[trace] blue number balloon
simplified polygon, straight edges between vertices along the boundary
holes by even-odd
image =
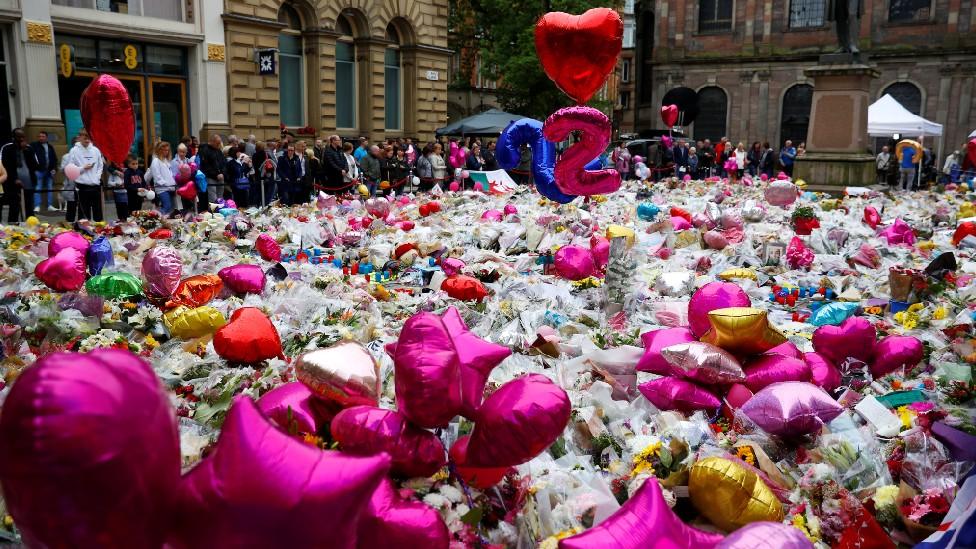
[[[571,195],[561,192],[555,183],[554,173],[555,159],[555,146],[543,137],[543,122],[528,118],[524,118],[510,123],[501,134],[496,145],[496,159],[502,169],[513,169],[517,167],[521,158],[520,147],[525,144],[529,145],[532,150],[532,159],[531,168],[536,188],[542,195],[551,200],[561,203],[568,203],[575,199],[577,195]]]
[[[94,276],[99,275],[104,267],[109,266],[114,266],[114,260],[112,247],[110,241],[104,236],[99,236],[91,244],[87,252],[87,261],[90,274]]]

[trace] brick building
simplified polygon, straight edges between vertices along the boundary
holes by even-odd
[[[804,140],[808,123],[812,89],[802,70],[816,64],[820,54],[837,51],[836,38],[825,12],[827,0],[640,0],[634,7],[637,33],[634,46],[635,96],[630,99],[630,112],[621,118],[620,132],[664,127],[658,115],[664,93],[680,85],[699,91],[702,113],[689,129],[692,136],[714,138],[726,135],[736,141],[768,140],[779,144],[785,139]],[[911,111],[944,125],[946,150],[956,149],[976,126],[976,110],[973,99],[976,82],[976,7],[973,0],[864,0],[859,45],[882,75],[872,82],[871,99],[890,93]]]

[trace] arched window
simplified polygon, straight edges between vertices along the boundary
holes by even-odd
[[[356,100],[357,76],[353,27],[347,16],[341,15],[337,18],[336,30],[340,35],[336,44],[336,128],[356,128]]]
[[[717,87],[705,87],[698,92],[699,100],[699,113],[694,122],[694,135],[697,140],[709,139],[715,141],[726,135],[726,128],[728,104],[725,91]]]
[[[402,130],[402,100],[403,96],[402,89],[400,46],[401,42],[399,34],[391,22],[386,28],[386,39],[390,42],[385,51],[384,73],[385,77],[385,128],[389,130]]]
[[[278,21],[287,26],[279,33],[279,61],[278,65],[279,83],[280,116],[281,122],[287,126],[296,127],[303,127],[305,123],[304,62],[302,32],[302,21],[299,13],[291,4],[283,3],[278,14]]]
[[[783,97],[781,116],[780,139],[781,143],[791,139],[795,145],[806,140],[809,124],[812,102],[813,86],[806,84],[798,84],[789,88]]]
[[[917,115],[921,115],[922,101],[921,89],[909,82],[897,82],[890,85],[883,91],[882,96],[886,94],[890,95],[909,111]]]

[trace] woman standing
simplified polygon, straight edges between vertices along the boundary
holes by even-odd
[[[747,163],[747,152],[742,142],[739,142],[733,154],[735,161],[737,173],[736,174],[736,180],[741,180],[744,174],[744,170]]]
[[[466,160],[466,169],[470,171],[480,171],[484,169],[485,160],[482,154],[480,144],[474,143]],[[466,188],[469,188],[473,186],[473,181],[471,178],[467,178],[464,183]]]
[[[234,201],[239,209],[243,209],[248,207],[248,198],[250,190],[250,180],[248,176],[249,169],[245,165],[244,159],[247,156],[240,152],[236,145],[230,147],[228,151],[228,159],[226,165],[225,181],[229,181]]]
[[[416,173],[420,180],[419,190],[428,190],[432,187],[433,173],[433,166],[429,158],[433,150],[431,144],[427,144],[422,150],[416,161]]]
[[[428,158],[432,167],[433,184],[441,184],[447,181],[448,167],[443,155],[443,149],[441,143],[435,143],[432,151]]]
[[[189,181],[194,181],[194,174],[190,168],[191,160],[187,155],[188,151],[187,147],[184,143],[180,143],[177,147],[177,153],[171,164],[171,170],[178,186],[183,185]],[[184,206],[181,198],[177,193],[176,198],[176,210],[185,213]]]
[[[760,142],[756,141],[751,146],[747,153],[746,162],[746,168],[751,176],[755,177],[757,175],[761,158],[763,153]]]
[[[345,175],[342,175],[346,190],[359,184],[361,176],[359,166],[353,153],[354,148],[351,142],[345,142],[343,145],[343,154],[347,167]]]
[[[160,210],[165,217],[173,213],[176,190],[176,182],[171,169],[173,159],[170,144],[162,140],[156,145],[152,161],[145,177],[146,182],[151,185],[160,201]]]

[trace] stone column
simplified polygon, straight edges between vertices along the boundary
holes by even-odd
[[[363,132],[368,134],[369,140],[375,142],[387,137],[385,125],[384,61],[385,51],[388,41],[374,38],[358,38],[355,40],[358,81],[357,107],[358,111],[358,125]]]
[[[758,71],[757,76],[759,83],[758,88],[759,92],[758,103],[759,134],[762,140],[769,140],[769,89],[770,71]]]
[[[17,108],[12,121],[14,126],[23,125],[29,140],[34,140],[40,131],[46,131],[60,154],[65,153],[69,137],[65,136],[65,127],[61,117],[59,95],[57,65],[52,62],[57,59],[50,13],[50,0],[36,0],[23,3],[23,18],[13,26],[14,34],[14,49],[12,55],[17,74],[14,78]]]
[[[227,61],[228,57],[224,25],[221,17],[223,13],[223,3],[209,0],[196,3],[195,18],[204,35],[204,43],[189,50],[190,75],[188,92],[190,97],[191,118],[200,128],[200,143],[205,143],[211,134],[218,133],[226,137],[231,131],[229,111]]]
[[[307,76],[306,94],[309,99],[307,116],[308,124],[314,128],[330,133],[336,130],[337,125],[336,102],[337,77],[336,64],[336,45],[338,33],[326,30],[314,30],[303,33],[306,48]]]

